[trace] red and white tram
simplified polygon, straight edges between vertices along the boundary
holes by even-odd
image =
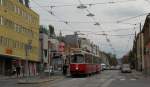
[[[95,73],[99,73],[101,71],[100,58],[101,57],[92,54],[88,52],[82,51],[76,51],[72,53],[70,57],[70,65],[69,63],[70,73],[72,75],[77,75],[84,74],[85,75]]]

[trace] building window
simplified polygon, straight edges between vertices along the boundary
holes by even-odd
[[[17,13],[20,14],[20,8],[17,8]]]
[[[0,44],[2,44],[2,41],[3,37],[1,35],[0,37]]]
[[[9,40],[10,39],[6,38],[6,46],[9,47]]]
[[[7,41],[6,38],[3,38],[3,42],[2,40],[3,44],[3,45],[7,45]]]
[[[3,0],[0,0],[0,5],[3,5]]]
[[[16,48],[15,42],[16,41],[12,40],[13,48]]]
[[[3,25],[3,18],[4,17],[0,16],[0,25]]]

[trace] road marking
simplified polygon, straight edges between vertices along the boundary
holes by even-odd
[[[117,80],[115,79],[110,79],[113,80]]]
[[[107,79],[100,79],[100,81],[105,81]]]
[[[129,80],[135,81],[137,79],[131,79]]]
[[[126,79],[120,79],[120,81],[124,81]]]
[[[106,82],[107,83],[102,84],[102,86],[100,87],[107,87],[112,83],[113,79],[111,79]]]

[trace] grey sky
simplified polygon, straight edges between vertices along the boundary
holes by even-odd
[[[145,16],[142,16],[134,19],[128,20],[123,23],[117,23],[118,20],[126,19],[126,18],[139,15],[150,12],[150,3],[149,3],[144,0],[94,0],[80,0],[83,4],[98,3],[105,3],[107,4],[100,4],[89,6],[89,4],[87,9],[92,13],[96,15],[94,17],[96,22],[97,21],[102,25],[100,26],[96,26],[94,25],[94,21],[91,17],[87,17],[88,12],[84,9],[77,9],[76,6],[79,5],[79,0],[32,0],[30,4],[32,9],[37,12],[40,16],[40,24],[46,25],[50,24],[54,26],[57,34],[58,34],[60,30],[62,31],[63,35],[70,34],[71,34],[75,31],[81,31],[87,35],[82,36],[82,37],[86,37],[90,39],[96,44],[100,46],[101,50],[114,53],[107,42],[105,36],[99,35],[95,35],[104,33],[101,31],[106,31],[107,34],[109,34],[108,37],[110,40],[112,45],[115,50],[118,58],[119,58],[128,52],[132,47],[134,36],[119,37],[110,35],[118,35],[134,34],[134,33],[139,31],[139,25],[135,25],[127,24],[125,23],[133,23],[131,24],[142,22],[142,24],[144,24]],[[56,7],[52,9],[49,9],[51,8],[46,6],[62,5],[66,5],[70,4],[74,6],[72,6]],[[55,15],[56,16],[51,15],[48,11],[52,11]],[[114,2],[119,2],[113,4],[107,3],[113,1]],[[68,23],[69,24],[65,24],[65,23],[61,21],[67,21]],[[120,29],[119,30],[121,31],[114,31],[116,30]],[[79,22],[83,22],[84,23],[79,23]],[[122,3],[119,1],[123,1]],[[90,32],[87,31],[92,31]]]

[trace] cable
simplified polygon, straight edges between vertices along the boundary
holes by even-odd
[[[129,20],[142,16],[149,14],[150,13],[144,13],[139,15],[131,17],[130,17],[123,19],[117,21],[118,23],[122,23],[121,22]]]
[[[82,4],[84,5],[93,6],[94,5],[107,4],[112,4],[121,3],[133,1],[137,1],[135,0],[124,0],[120,1],[112,1],[104,2],[90,3]],[[60,7],[67,7],[74,6],[78,6],[78,4],[66,4],[62,5],[58,5],[44,6],[41,7],[51,7],[55,8]],[[80,4],[83,2],[79,1]]]
[[[37,2],[33,0],[33,2],[44,10],[49,13],[54,17],[60,21],[62,21],[61,18],[60,18],[55,15],[51,13],[52,12],[40,6]],[[68,26],[68,22],[66,21],[62,22]],[[73,26],[72,28],[69,24],[69,28],[70,26],[73,30]]]
[[[44,9],[45,10],[51,14],[53,16],[60,21],[61,21],[65,24],[73,29],[75,29],[70,25],[69,24],[70,22],[69,21],[65,21],[61,20],[62,19],[56,16],[57,15],[50,13],[53,12],[46,9]],[[114,49],[112,46],[110,39],[108,42],[109,43],[111,48]],[[95,18],[93,16],[92,19],[95,21],[93,22],[97,22]],[[109,39],[107,35],[105,37],[107,41]],[[38,4],[38,6],[42,8],[42,9],[44,8],[42,7],[37,3],[35,4]],[[103,28],[101,26],[97,26],[101,29]],[[105,32],[107,31],[100,31],[103,32],[105,35],[106,33]],[[90,14],[90,12],[87,8],[87,12],[89,12]],[[35,1],[34,0],[34,2],[35,2]],[[52,8],[53,8],[53,7],[52,6]],[[117,31],[117,30],[116,29],[116,31]]]
[[[128,34],[120,35],[122,34],[118,35],[114,35],[104,34],[94,34],[96,35],[109,36],[133,36],[135,34]]]

